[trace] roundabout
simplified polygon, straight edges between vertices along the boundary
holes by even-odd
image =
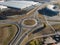
[[[22,22],[22,26],[27,27],[32,27],[36,26],[38,22],[37,21],[37,20],[33,18],[28,18],[30,19],[24,19]]]

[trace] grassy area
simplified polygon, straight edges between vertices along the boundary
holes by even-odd
[[[43,45],[42,42],[41,38],[37,39],[34,39],[27,43],[26,45]]]
[[[1,30],[3,30],[2,34],[3,32],[2,39],[3,41],[2,42],[3,44],[1,45],[8,45],[8,43],[12,40],[15,35],[17,31],[17,29],[16,25],[8,24],[10,25],[5,25],[1,27]],[[7,36],[7,34],[8,34],[8,35]],[[4,37],[5,37],[5,38],[4,39]]]
[[[27,43],[27,45],[44,45],[42,44],[42,40],[43,38],[40,39],[39,37],[38,39],[34,39]],[[52,29],[48,26],[40,32],[38,32],[39,33],[33,34],[36,35],[36,36],[40,34],[50,34],[55,32],[52,31]],[[58,31],[60,31],[60,24],[52,25],[53,28]],[[32,35],[30,34],[29,37]],[[36,35],[36,34],[38,34]],[[32,37],[31,38],[32,38]],[[30,38],[29,38],[30,39]]]
[[[35,23],[35,21],[33,20],[25,20],[24,23],[26,25],[34,25]]]
[[[60,24],[55,24],[57,25],[53,25],[53,28],[58,31],[60,31]]]

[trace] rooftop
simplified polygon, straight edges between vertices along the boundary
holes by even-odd
[[[42,14],[48,16],[54,16],[58,14],[60,12],[54,8],[57,8],[53,5],[49,5],[44,8],[38,10],[39,14]]]
[[[23,9],[30,6],[38,4],[38,2],[30,1],[8,1],[4,2],[1,2],[0,5],[1,5],[14,8]]]

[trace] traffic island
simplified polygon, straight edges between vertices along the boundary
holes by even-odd
[[[22,22],[22,26],[27,27],[32,27],[36,26],[38,22],[37,21],[37,20],[33,18],[28,18],[30,19],[24,19]]]

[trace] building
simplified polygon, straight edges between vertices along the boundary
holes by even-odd
[[[58,14],[60,12],[55,8],[58,8],[54,5],[49,5],[45,7],[46,8],[40,9],[38,10],[39,14],[45,15],[48,16],[54,16]]]
[[[37,5],[38,3],[39,2],[29,1],[9,1],[5,2],[1,2],[0,5],[2,5],[12,8],[23,9],[24,9],[33,5]]]

